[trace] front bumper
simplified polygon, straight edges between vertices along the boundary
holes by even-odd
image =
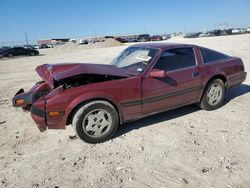
[[[47,128],[46,118],[46,114],[45,111],[34,106],[32,106],[31,109],[31,116],[32,118],[35,122],[38,128],[41,132],[45,131]]]
[[[34,120],[38,127],[41,132],[45,131],[47,128],[45,108],[45,104],[44,100],[40,99],[44,94],[44,92],[42,91],[34,91],[24,92],[23,88],[22,90],[21,88],[15,95],[12,100],[13,107],[23,107],[21,108],[25,111],[30,111],[32,119]],[[18,100],[23,100],[23,102],[21,104],[17,103]]]
[[[24,92],[23,88],[19,90],[12,99],[13,107],[21,107],[23,110],[31,112],[31,116],[37,125],[37,126],[41,132],[45,131],[47,129],[65,129],[65,127],[67,119],[67,115],[64,110],[66,108],[58,107],[57,105],[47,106],[47,103],[45,99],[46,93],[49,93],[50,90],[47,89],[48,85],[44,85],[47,84],[43,82],[39,82],[28,92]],[[51,115],[51,112],[53,115],[53,112],[60,112],[59,116]],[[22,102],[18,102],[20,99]]]
[[[12,100],[13,107],[23,107],[25,110],[28,106],[30,110],[30,108],[33,103],[40,98],[49,91],[45,90],[46,91],[38,91],[38,92],[36,91],[24,92],[24,89],[20,89],[15,95]],[[24,101],[24,103],[22,104],[17,104],[16,100],[17,101],[20,100],[23,99]]]

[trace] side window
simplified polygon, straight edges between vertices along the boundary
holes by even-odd
[[[203,61],[204,63],[208,63],[219,60],[225,59],[229,57],[229,56],[226,55],[219,52],[218,52],[204,48],[199,49],[201,50],[202,58],[203,56]]]
[[[157,69],[168,71],[176,70],[179,69],[187,67],[195,66],[196,64],[194,52],[192,48],[190,47],[188,48],[181,48],[171,49],[164,52],[156,64],[154,68]]]

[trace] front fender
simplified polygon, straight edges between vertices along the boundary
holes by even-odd
[[[67,117],[67,119],[72,117],[70,117],[74,111],[79,105],[90,101],[97,100],[105,100],[111,103],[117,110],[120,118],[120,122],[122,122],[123,118],[122,116],[120,107],[117,101],[117,99],[115,99],[115,97],[105,94],[107,93],[101,92],[89,92],[81,95],[74,99],[69,105],[65,113],[65,114]]]

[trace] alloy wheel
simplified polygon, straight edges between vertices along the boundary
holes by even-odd
[[[107,133],[110,129],[112,125],[112,121],[111,114],[107,111],[103,109],[96,109],[91,111],[84,117],[82,124],[83,131],[89,135],[91,137],[95,137],[93,138],[99,137]]]

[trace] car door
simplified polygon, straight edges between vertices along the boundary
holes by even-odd
[[[15,56],[22,55],[22,48],[20,47],[15,47],[14,49],[13,47],[13,52]]]
[[[19,55],[18,47],[15,47],[11,49],[9,51],[11,54],[12,52],[14,56]]]
[[[21,47],[19,52],[21,56],[22,55],[27,55],[28,54],[28,50],[25,48]]]
[[[143,113],[145,114],[154,112],[162,110],[169,108],[174,108],[183,105],[191,103],[197,101],[198,97],[201,87],[201,80],[199,77],[199,73],[197,70],[197,62],[194,51],[192,47],[182,47],[168,50],[162,53],[161,57],[156,63],[153,68],[155,70],[162,70],[166,71],[166,77],[162,78],[153,78],[148,75],[143,81]]]

